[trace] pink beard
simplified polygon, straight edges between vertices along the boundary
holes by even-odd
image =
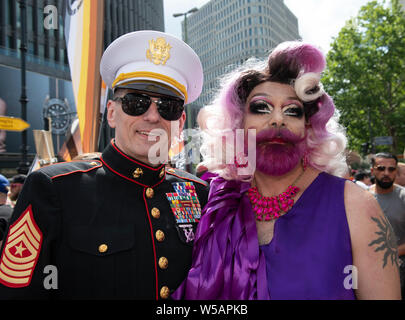
[[[275,176],[280,176],[287,173],[296,167],[301,160],[308,148],[306,144],[306,137],[300,137],[292,133],[286,129],[269,129],[258,134],[256,138],[256,169],[268,175]],[[275,138],[282,138],[287,144],[269,144],[268,142]]]

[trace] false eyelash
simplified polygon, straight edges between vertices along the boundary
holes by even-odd
[[[304,110],[302,108],[298,107],[291,107],[284,111],[284,114],[286,114],[290,116],[296,117],[300,119],[302,118],[304,114]],[[292,114],[288,114],[289,111],[292,111]]]
[[[269,104],[263,101],[254,101],[249,104],[249,111],[254,114],[267,114],[271,112],[272,106]]]

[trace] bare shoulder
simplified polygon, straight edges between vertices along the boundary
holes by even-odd
[[[398,270],[399,264],[396,238],[392,228],[388,220],[383,213],[377,201],[374,197],[372,193],[368,192],[348,180],[345,185],[345,189],[344,196],[347,219],[350,231],[352,248],[353,264],[357,267],[359,276],[359,288],[356,293],[357,297],[363,299],[395,299],[400,298],[399,279],[399,274]]]
[[[372,238],[377,230],[375,228],[376,224],[375,220],[383,220],[384,216],[377,201],[371,193],[363,189],[350,181],[346,181],[345,185],[344,198],[346,213],[351,236],[353,253],[357,249],[364,250],[372,240]]]
[[[379,205],[372,193],[365,190],[350,181],[346,181],[345,186],[345,190],[344,195],[346,211],[347,211],[348,219],[361,220],[373,217],[382,213]]]

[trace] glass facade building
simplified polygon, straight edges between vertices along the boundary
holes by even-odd
[[[242,64],[251,57],[264,58],[278,44],[284,41],[301,39],[298,29],[298,21],[296,17],[281,0],[212,0],[202,7],[195,13],[187,17],[187,37],[189,45],[197,52],[201,59],[204,71],[204,87],[202,95],[194,104],[194,119],[199,107],[209,104],[215,91],[218,87],[221,76]],[[183,23],[183,38],[184,36],[184,21]]]
[[[126,33],[138,30],[149,30],[164,31],[164,19],[163,0],[105,0],[105,22],[104,39],[105,47],[109,45],[113,40]]]
[[[55,5],[56,1],[31,0],[26,2],[27,22],[27,52],[26,56],[27,66],[27,70],[49,75],[52,75],[62,79],[68,79],[70,78],[63,32],[64,30],[63,25],[62,10],[57,10],[57,24],[56,29],[48,30],[44,27],[44,22],[46,15],[44,11],[45,6],[50,5]],[[11,0],[0,0],[0,64],[20,68],[20,55],[21,33],[20,35],[21,21],[20,8],[19,1]]]
[[[70,76],[64,34],[64,19],[66,0],[25,0],[27,13],[27,70],[57,77],[57,78],[69,80]],[[108,46],[112,41],[121,35],[132,31],[146,29],[164,31],[163,0],[104,0],[105,4],[104,17],[104,47]],[[20,68],[20,63],[20,10],[19,1],[13,0],[0,0],[0,64]],[[57,15],[56,28],[46,29],[45,20],[52,12],[44,9],[48,6],[53,6]]]

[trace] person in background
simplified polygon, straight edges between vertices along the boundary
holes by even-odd
[[[12,207],[7,204],[7,198],[9,182],[7,178],[4,176],[0,174],[0,244],[2,240],[4,235],[4,234],[7,229],[8,223],[13,211]]]
[[[368,191],[371,184],[371,179],[370,174],[367,173],[362,171],[358,171],[354,176],[354,178],[353,182],[362,188]]]
[[[177,299],[222,300],[273,299],[277,300],[346,299],[400,299],[397,248],[392,231],[374,197],[348,180],[338,177],[347,171],[345,155],[346,137],[335,116],[335,107],[331,98],[323,89],[320,79],[326,63],[324,55],[317,47],[301,42],[286,42],[277,46],[271,54],[266,65],[258,64],[233,73],[201,120],[207,122],[206,136],[202,146],[205,167],[218,176],[211,178],[209,199],[198,227],[193,253],[193,262],[187,278],[173,296]],[[348,284],[347,277],[354,270],[355,285]],[[210,153],[211,147],[222,145],[221,152]],[[234,150],[234,161],[228,161],[231,157],[226,150]]]
[[[0,153],[6,152],[6,143],[5,145],[7,132],[6,130],[0,130]],[[6,116],[7,112],[7,106],[6,102],[2,99],[0,97],[0,116]]]
[[[405,163],[401,162],[398,162],[397,170],[397,174],[394,183],[403,187],[405,187]]]
[[[392,154],[383,152],[377,154],[371,159],[372,165],[371,172],[375,177],[376,183],[369,189],[374,195],[393,229],[396,236],[398,247],[398,252],[401,264],[400,269],[402,298],[405,299],[405,188],[398,185],[394,184],[398,169],[398,160],[396,156]]]
[[[24,184],[27,176],[23,174],[19,174],[14,176],[10,179],[10,185],[9,198],[14,206],[20,194]]]

